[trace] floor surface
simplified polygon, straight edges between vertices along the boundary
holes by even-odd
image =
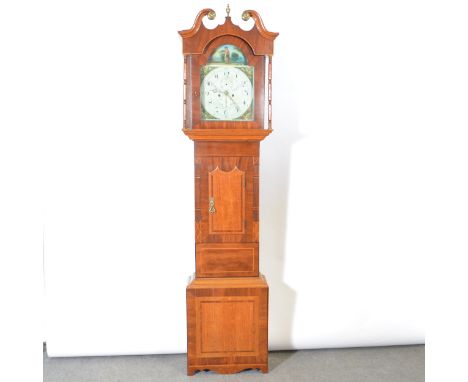
[[[424,344],[416,346],[403,346],[341,349],[307,350],[283,352],[270,352],[269,363],[270,372],[266,375],[252,369],[233,375],[221,375],[210,372],[200,372],[191,377],[186,377],[186,354],[103,357],[49,358],[44,350],[44,375],[43,382],[124,382],[219,381],[273,381],[284,382],[289,381],[300,382],[304,381],[321,382],[424,382],[425,354]]]

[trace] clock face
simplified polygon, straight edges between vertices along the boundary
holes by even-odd
[[[240,65],[205,65],[202,69],[202,79],[200,89],[200,96],[202,116],[202,120],[242,121],[253,121],[254,73],[254,69],[252,66]]]

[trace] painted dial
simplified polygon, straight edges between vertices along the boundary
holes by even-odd
[[[244,71],[235,66],[228,65],[217,66],[206,74],[201,85],[201,104],[207,113],[203,119],[208,120],[233,120],[237,119],[252,120],[252,114],[253,86],[251,81]]]

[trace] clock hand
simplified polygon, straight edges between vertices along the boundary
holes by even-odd
[[[236,102],[233,98],[229,93],[230,92],[225,91],[224,93],[233,103],[236,107],[238,109],[240,109],[239,105]]]

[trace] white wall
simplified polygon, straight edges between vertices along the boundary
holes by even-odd
[[[441,172],[433,147],[443,139],[436,130],[442,116],[432,106],[445,105],[443,96],[432,89],[444,86],[432,75],[438,59],[436,28],[420,14],[437,13],[435,8],[427,9],[424,2],[333,1],[314,3],[299,2],[239,1],[231,3],[233,20],[238,23],[242,9],[258,9],[268,29],[281,32],[275,43],[273,103],[274,133],[261,144],[261,269],[270,283],[270,349],[361,346],[424,343],[425,263],[427,256],[437,250],[432,243],[434,204],[435,172]],[[199,9],[210,6],[223,16],[225,7],[215,2],[93,1],[51,3],[44,11],[43,48],[48,56],[44,79],[44,96],[39,99],[48,117],[46,147],[47,188],[45,234],[46,337],[50,356],[185,352],[186,348],[185,289],[188,276],[194,271],[193,216],[193,144],[182,133],[182,65],[181,42],[177,30],[190,28]],[[456,155],[448,148],[441,154]]]

